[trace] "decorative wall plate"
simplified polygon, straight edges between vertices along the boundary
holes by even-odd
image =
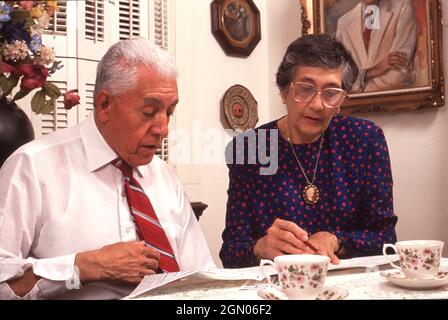
[[[222,106],[223,106],[226,119],[231,128],[244,131],[255,127],[255,126],[258,121],[258,115],[257,102],[248,89],[240,85],[234,85],[227,90],[222,100]]]

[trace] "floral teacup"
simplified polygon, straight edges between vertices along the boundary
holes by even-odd
[[[404,274],[410,279],[434,279],[438,273],[444,242],[433,240],[411,240],[409,241],[401,241],[396,243],[395,245],[391,244],[385,244],[383,248],[383,254],[386,254],[386,249],[389,247],[399,254],[401,267],[393,263],[390,264],[395,268],[403,271]]]
[[[275,288],[281,291],[290,299],[316,299],[323,289],[327,273],[328,264],[330,260],[328,256],[302,254],[304,255],[286,255],[274,257],[274,261],[261,259],[260,264],[260,269],[262,274],[267,278],[270,285]],[[274,267],[277,272],[280,286],[276,286],[272,281],[271,277],[264,272],[264,265],[270,265]]]

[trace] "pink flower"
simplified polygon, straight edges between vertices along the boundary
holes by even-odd
[[[3,73],[10,73],[14,74],[17,73],[17,69],[14,67],[8,64],[1,61],[0,62],[0,72]]]
[[[40,65],[27,64],[19,65],[18,70],[23,76],[22,80],[21,85],[22,90],[28,92],[36,88],[43,87],[49,74],[47,69],[44,66]]]
[[[74,106],[78,105],[80,102],[80,98],[78,94],[77,95],[78,90],[76,89],[72,90],[70,90],[65,93],[64,96],[64,101],[63,101],[65,109],[69,110]]]
[[[31,10],[33,6],[33,1],[20,1],[20,5],[23,9],[27,10]]]

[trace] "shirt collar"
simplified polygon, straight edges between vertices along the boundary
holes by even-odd
[[[91,172],[93,172],[117,159],[119,156],[108,144],[98,129],[95,122],[93,113],[88,116],[88,117],[80,126],[80,131],[81,137],[86,153],[88,168]],[[145,166],[142,166],[134,168],[138,175],[142,177],[143,175],[143,170]]]
[[[80,131],[81,137],[86,153],[88,168],[91,172],[93,172],[102,167],[106,165],[118,157],[116,153],[107,143],[99,131],[94,120],[94,116],[92,112],[88,117],[80,126]]]

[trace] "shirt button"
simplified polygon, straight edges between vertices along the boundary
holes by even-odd
[[[122,197],[126,197],[125,191],[122,191],[121,195]]]
[[[126,233],[130,233],[131,229],[130,227],[126,227],[125,231]]]

